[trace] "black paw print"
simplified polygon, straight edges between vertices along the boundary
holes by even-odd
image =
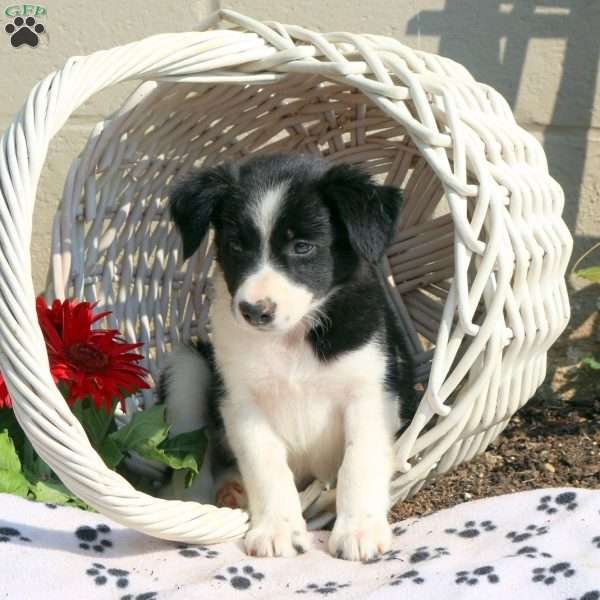
[[[408,530],[398,525],[393,527],[392,532],[394,536],[401,536]]]
[[[214,558],[220,554],[218,551],[210,549],[205,546],[196,546],[192,547],[185,544],[180,544],[176,547],[179,549],[179,554],[184,557],[189,558],[201,557],[210,559]]]
[[[461,584],[465,583],[472,586],[478,584],[482,579],[494,584],[499,583],[500,579],[498,575],[494,571],[494,567],[487,565],[475,569],[471,572],[467,571],[460,571],[456,573],[456,577],[455,584]]]
[[[564,508],[567,510],[572,511],[578,506],[576,500],[576,492],[563,492],[555,497],[554,500],[550,495],[542,496],[536,510],[545,512],[548,514],[553,514],[558,512],[560,508]],[[556,506],[552,506],[553,502]]]
[[[579,600],[600,600],[600,590],[594,590],[592,591],[586,592]],[[566,600],[578,600],[577,598],[569,598]]]
[[[427,546],[423,546],[418,548],[409,556],[409,561],[413,564],[425,561],[431,560],[445,556],[450,554],[446,547],[437,547],[430,550]]]
[[[479,526],[475,521],[466,521],[463,529],[459,530],[453,528],[444,530],[447,533],[457,535],[464,538],[471,538],[479,536],[482,531],[490,532],[496,529],[496,526],[489,520],[479,522]]]
[[[214,579],[228,581],[233,588],[240,590],[248,589],[252,584],[252,579],[259,581],[264,578],[264,574],[255,571],[253,567],[249,565],[245,565],[240,571],[237,567],[233,566],[227,568],[228,576],[222,575],[216,575]]]
[[[10,40],[13,47],[19,47],[25,44],[31,47],[37,47],[39,40],[39,34],[42,34],[45,30],[44,26],[40,23],[36,24],[36,20],[30,16],[24,20],[22,17],[18,16],[10,23],[5,26],[5,31],[11,36]]]
[[[519,543],[528,539],[534,536],[539,536],[548,533],[548,527],[544,526],[536,526],[535,524],[531,524],[526,527],[525,531],[520,532],[514,531],[509,532],[506,537],[510,539],[514,543]]]
[[[0,542],[8,542],[20,540],[26,542],[31,542],[31,539],[25,536],[22,536],[20,531],[14,528],[10,527],[2,526],[0,529]]]
[[[104,536],[108,535],[111,531],[109,526],[104,524],[100,524],[96,527],[84,526],[79,527],[75,532],[76,537],[80,540],[79,546],[81,549],[88,550],[92,549],[99,553],[105,552],[105,548],[109,548],[113,546],[113,542],[104,537],[100,539],[99,533]]]
[[[399,585],[406,581],[410,581],[415,584],[420,584],[424,583],[425,579],[419,575],[419,571],[413,569],[399,575],[392,575],[393,581],[390,582],[390,585],[393,586]]]
[[[530,546],[523,546],[514,554],[508,556],[511,557],[524,556],[530,558],[540,558],[538,557],[550,558],[553,556],[546,552],[540,552],[537,548]]]
[[[100,563],[93,563],[91,568],[87,569],[86,574],[94,579],[95,584],[99,586],[105,585],[108,581],[110,576],[115,579],[116,588],[125,589],[129,584],[129,571],[121,569],[113,568],[106,569],[104,565]]]
[[[305,588],[296,590],[295,593],[304,594],[312,592],[317,593],[324,595],[331,594],[338,592],[339,590],[350,586],[350,583],[345,583],[341,584],[333,581],[329,581],[323,584],[309,583]]]
[[[543,583],[547,585],[551,585],[555,583],[557,577],[561,575],[566,578],[571,577],[577,572],[572,568],[570,563],[566,562],[561,562],[555,564],[550,567],[539,567],[532,570],[533,578],[532,576],[532,581],[538,583]]]
[[[598,536],[594,536],[596,537],[592,538],[592,544],[596,546],[596,548],[600,549],[600,535]]]
[[[395,560],[399,559],[400,553],[401,555],[401,550],[395,549],[397,550],[389,550],[379,555],[377,555],[369,559],[363,561],[363,564],[374,564],[383,561],[388,561]]]
[[[156,600],[157,596],[157,592],[144,592],[146,593],[134,594],[128,594],[121,597],[120,600]]]

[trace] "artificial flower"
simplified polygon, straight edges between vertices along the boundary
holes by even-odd
[[[143,343],[127,343],[116,330],[92,329],[92,325],[111,312],[102,312],[94,315],[95,304],[69,299],[62,301],[55,299],[50,308],[41,295],[36,301],[38,320],[44,336],[50,364],[51,373],[56,383],[62,383],[69,403],[89,397],[98,408],[104,407],[109,413],[115,398],[123,404],[123,399],[138,390],[149,387],[146,380],[147,370],[138,364],[144,356],[131,352]],[[0,406],[13,406],[3,378],[0,382]]]

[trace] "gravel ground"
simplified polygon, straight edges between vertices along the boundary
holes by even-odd
[[[537,488],[568,486],[600,489],[600,396],[589,400],[580,401],[575,398],[567,401],[535,397],[515,415],[503,433],[485,452],[475,459],[442,476],[426,489],[422,489],[416,496],[397,505],[392,512],[394,520],[425,514],[470,500]]]
[[[398,504],[392,511],[393,518],[398,519],[425,514],[470,500],[537,488],[568,486],[600,489],[600,372],[582,366],[581,360],[591,355],[600,360],[600,285],[593,285],[577,290],[569,290],[573,316],[566,330],[551,348],[548,355],[548,376],[534,397],[514,416],[506,429],[485,452],[475,459],[442,476],[426,489],[422,489],[415,497]]]

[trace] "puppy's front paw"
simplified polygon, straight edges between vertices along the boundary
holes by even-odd
[[[265,517],[248,531],[245,540],[245,545],[247,553],[252,556],[265,557],[279,556],[284,557],[292,557],[299,553],[305,553],[310,546],[305,523],[302,519],[294,519],[279,517]]]
[[[350,560],[368,560],[390,549],[391,542],[391,529],[385,516],[366,515],[354,517],[347,517],[343,515],[339,515],[335,523],[329,542],[329,551],[334,556]]]

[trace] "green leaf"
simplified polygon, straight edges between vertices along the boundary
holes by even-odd
[[[116,398],[112,403],[111,411],[107,412],[104,408],[96,406],[89,398],[85,398],[76,402],[72,407],[73,412],[82,424],[87,434],[91,444],[95,448],[109,468],[113,469],[120,463],[124,456],[119,446],[114,440],[109,437],[109,433],[116,430],[116,425],[114,419],[114,413],[117,403]]]
[[[93,447],[97,449],[101,447],[107,435],[114,423],[114,410],[118,401],[113,399],[112,408],[109,414],[104,408],[98,408],[87,398],[83,400],[79,400],[73,405],[72,410],[83,426]]]
[[[183,433],[168,439],[161,444],[161,448],[167,452],[174,455],[183,456],[190,453],[202,458],[206,449],[208,442],[205,427],[197,430]]]
[[[124,451],[130,449],[139,451],[139,449],[148,447],[152,448],[156,447],[167,438],[169,427],[165,421],[165,407],[158,405],[148,409],[134,413],[129,423],[108,436]]]
[[[84,502],[72,494],[56,477],[49,467],[35,452],[29,441],[25,440],[23,449],[24,461],[22,465],[11,438],[6,429],[0,433],[0,493],[8,493],[24,497],[32,497],[36,500],[58,504],[71,504],[87,510],[93,510]]]
[[[600,370],[600,362],[595,359],[592,357],[586,357],[586,358],[582,360],[582,365],[586,365],[595,370]]]
[[[3,470],[14,473],[21,473],[21,462],[18,456],[13,442],[9,435],[8,430],[5,430],[0,433],[0,469]]]
[[[23,431],[17,421],[12,408],[0,408],[0,431],[7,430],[10,438],[12,439],[18,455],[22,458],[23,445],[26,438]]]
[[[32,487],[31,491],[36,501],[45,502],[54,504],[74,506],[89,511],[96,512],[93,508],[88,505],[82,500],[76,496],[57,479],[51,479],[50,481],[38,482]]]
[[[9,435],[8,430],[0,431],[0,492],[14,494],[26,498],[29,490],[29,484],[25,476],[21,471],[21,463],[12,440]]]
[[[600,266],[595,266],[576,271],[575,274],[579,277],[583,278],[595,283],[600,283]]]
[[[124,455],[119,446],[111,437],[107,437],[99,448],[99,454],[109,468],[114,470],[119,464],[124,457]]]
[[[204,429],[184,433],[167,440],[158,447],[149,444],[145,444],[135,449],[144,458],[164,464],[176,470],[188,470],[185,481],[186,488],[190,486],[194,478],[198,473],[202,464],[207,444],[207,439]]]
[[[165,422],[165,407],[158,405],[149,409],[135,413],[129,423],[117,431],[109,435],[108,439],[113,440],[121,452],[134,451],[142,457],[168,466],[176,470],[185,469],[189,471],[188,480],[190,484],[193,476],[199,472],[207,445],[207,438],[203,429],[178,435],[168,440],[169,425]]]
[[[185,488],[189,488],[192,484],[196,477],[197,473],[191,470],[189,470],[186,474],[184,480],[184,486]]]
[[[25,475],[30,481],[45,480],[49,479],[54,476],[53,472],[47,464],[35,451],[29,440],[25,439],[23,447],[23,471]]]
[[[36,501],[45,502],[56,504],[66,504],[74,499],[72,495],[61,483],[51,480],[49,481],[38,481],[32,488],[32,492]]]
[[[0,468],[0,493],[8,493],[23,497],[27,497],[30,488],[29,483],[25,476],[20,472]]]
[[[194,477],[198,472],[203,462],[208,442],[205,427],[197,430],[180,434],[166,440],[160,447],[167,455],[181,460],[181,468],[186,468],[190,469],[186,481],[186,487],[190,486]]]

